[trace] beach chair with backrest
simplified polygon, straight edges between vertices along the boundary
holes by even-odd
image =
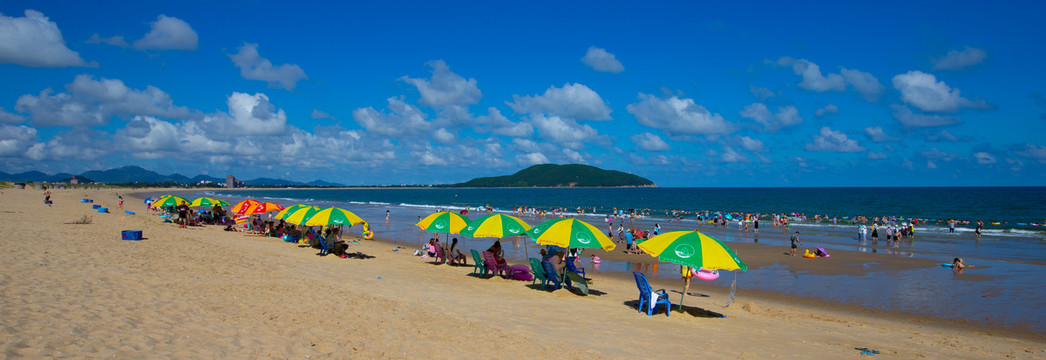
[[[548,261],[542,261],[541,264],[545,277],[542,284],[543,288],[547,288],[549,285],[553,285],[553,290],[558,289],[562,287],[562,281],[559,275],[556,271],[553,265]]]
[[[434,247],[435,251],[434,264],[444,264],[446,261],[446,255],[444,250],[441,244],[437,242]]]
[[[580,267],[576,266],[576,262],[575,264],[576,258],[574,257],[568,257],[567,260],[566,264],[567,270],[576,273],[580,274],[584,279],[585,275],[585,271],[584,267]]]
[[[485,265],[484,276],[486,277],[489,272],[492,276],[501,274],[503,278],[507,273],[507,265],[500,265],[492,253],[485,251],[482,254]]]
[[[666,316],[670,316],[671,303],[665,290],[660,288],[656,292],[652,291],[646,278],[641,272],[633,272],[640,295],[638,307],[640,313],[645,307],[648,311],[648,316],[652,316],[653,313],[657,305],[665,305]]]
[[[320,249],[320,253],[317,255],[324,256],[325,256],[330,253],[330,249],[325,238],[324,237],[320,235],[316,235],[315,239]]]
[[[542,266],[541,261],[535,258],[529,258],[531,266],[531,270],[535,278],[532,281],[532,286],[535,282],[540,280],[544,284],[547,282],[545,273]]]
[[[477,250],[470,250],[474,260],[474,267],[473,274],[477,274],[480,271],[485,269],[486,265],[483,259]]]

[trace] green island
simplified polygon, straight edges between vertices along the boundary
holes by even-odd
[[[593,166],[577,164],[558,165],[554,164],[542,164],[532,166],[519,171],[512,175],[476,178],[462,183],[448,185],[452,187],[651,187],[656,185],[648,179],[632,174],[619,171],[601,169]]]

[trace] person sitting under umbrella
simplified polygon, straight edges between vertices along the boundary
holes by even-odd
[[[492,246],[486,250],[492,254],[493,254],[499,268],[507,265],[507,261],[504,258],[504,252],[501,245],[500,240],[496,240]]]
[[[455,248],[458,242],[458,238],[453,238],[452,243],[448,252],[447,251],[448,260],[451,265],[461,265],[463,266],[468,265],[464,254],[459,250]]]

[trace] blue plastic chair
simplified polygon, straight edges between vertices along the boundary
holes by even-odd
[[[543,288],[548,288],[549,285],[552,285],[554,289],[559,289],[563,286],[561,284],[562,282],[558,274],[555,270],[554,266],[548,261],[542,261],[541,264],[545,274],[545,278],[542,284]]]
[[[651,299],[652,291],[646,278],[641,272],[633,272],[640,295],[638,307],[640,314],[644,308],[645,303],[648,310],[648,316],[651,316],[658,305],[664,305],[666,316],[670,316],[671,303],[665,290],[661,289],[657,290],[656,295],[656,299]],[[654,301],[654,306],[650,306],[651,301]]]
[[[585,267],[577,267],[575,263],[576,257],[568,257],[567,259],[566,266],[567,270],[581,275],[582,278],[586,278],[585,271]]]

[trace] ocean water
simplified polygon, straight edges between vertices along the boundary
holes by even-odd
[[[697,213],[767,213],[806,214],[806,223],[793,216],[792,227],[803,230],[804,245],[898,256],[918,257],[943,262],[959,256],[978,266],[974,276],[954,276],[950,270],[937,267],[904,271],[875,270],[861,276],[821,275],[804,273],[776,263],[738,275],[738,291],[756,289],[892,311],[995,323],[1046,333],[1046,314],[1037,310],[1046,305],[1046,287],[1040,286],[1046,272],[1046,227],[1039,225],[1046,222],[1046,187],[966,187],[958,188],[542,188],[508,189],[413,188],[393,189],[313,189],[233,191],[211,190],[189,193],[186,197],[213,196],[233,202],[249,198],[289,205],[300,203],[348,208],[370,222],[379,237],[391,239],[414,248],[430,237],[412,224],[420,217],[441,209],[456,211],[471,209],[473,218],[480,216],[478,209],[488,207],[509,214],[514,208],[561,209],[565,215],[578,216],[599,227],[605,226],[604,217],[616,210],[636,209],[645,215],[635,221],[637,226],[650,229],[657,223],[666,231],[697,228]],[[857,228],[848,220],[858,215],[924,219],[916,227],[917,238],[902,242],[900,248],[857,240]],[[726,242],[754,242],[784,246],[787,242],[787,234],[771,231],[769,217],[762,217],[763,232],[758,240],[751,234],[738,231],[734,221],[728,228],[703,226],[700,230]],[[605,261],[588,272],[626,272],[641,270],[649,275],[677,279],[679,272],[674,265],[656,267]],[[540,249],[534,242],[506,240],[507,257],[521,263]],[[492,239],[463,239],[464,248],[486,249]],[[971,222],[969,226],[959,226],[954,234],[948,231],[945,218]],[[973,221],[985,221],[984,237],[977,239],[973,234]],[[724,276],[708,285],[729,286],[734,276]],[[813,214],[826,215],[837,220],[813,222]],[[669,222],[667,214],[676,211],[683,220]],[[391,211],[392,221],[384,223],[385,210]],[[533,225],[548,218],[526,218]]]

